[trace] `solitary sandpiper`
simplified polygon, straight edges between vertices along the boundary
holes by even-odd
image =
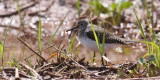
[[[78,21],[76,25],[76,27],[74,27],[68,30],[68,31],[73,30],[77,30],[78,32],[78,38],[82,45],[86,48],[90,50],[98,52],[99,51],[97,46],[95,36],[93,32],[92,27],[94,27],[94,30],[97,36],[98,40],[101,46],[102,44],[103,40],[105,44],[104,45],[104,50],[107,51],[107,50],[117,46],[126,45],[129,43],[127,41],[117,37],[112,34],[103,28],[99,26],[94,25],[89,23],[90,22],[84,19],[82,19]],[[104,39],[103,37],[104,35]]]

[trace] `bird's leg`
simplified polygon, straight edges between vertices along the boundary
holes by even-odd
[[[108,61],[104,60],[107,66],[108,62]],[[107,54],[105,52],[104,55],[105,56],[107,57]]]
[[[94,63],[96,55],[95,51],[94,50],[93,61]]]
[[[103,56],[102,54],[101,59],[102,66],[105,66],[104,59],[103,60]]]
[[[103,66],[107,65],[108,64],[108,60],[106,60],[107,56],[106,58],[107,54],[105,52],[104,55],[101,56],[101,61]],[[104,58],[105,56],[105,60]]]
[[[110,68],[113,68],[113,64],[111,62],[109,58],[108,60],[107,56],[106,58],[107,54],[103,54],[105,55],[101,57],[104,59],[104,60],[107,66],[108,64]]]
[[[104,66],[104,61],[102,56],[101,59],[102,66]]]

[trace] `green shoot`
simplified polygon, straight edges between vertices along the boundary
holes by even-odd
[[[15,54],[16,47],[15,49],[16,44],[14,44],[14,48],[12,52],[11,53],[11,58],[8,63],[10,67],[13,67],[15,63],[14,64],[13,58],[15,57],[14,52]]]
[[[69,43],[69,47],[68,52],[69,54],[73,49],[73,44],[76,38],[76,35],[74,35],[74,36]]]
[[[42,36],[42,30],[41,19],[39,17],[38,30],[38,48],[40,53],[38,54],[42,55],[42,38],[41,40]]]
[[[12,23],[12,18],[10,22],[10,23],[9,23],[7,28],[6,29],[6,30],[4,34],[4,38],[3,43],[1,41],[0,46],[1,44],[0,48],[1,46],[1,51],[0,51],[2,59],[2,66],[4,66],[4,58],[5,58],[4,54],[4,50],[6,41],[7,33],[10,27],[11,21]]]
[[[63,19],[60,23],[54,34],[52,35],[49,41],[49,44],[52,44],[52,40],[53,40],[56,34],[59,30],[63,23],[65,19],[69,13],[70,12],[69,10]]]
[[[144,39],[147,41],[147,39],[143,29],[143,25],[141,24],[139,19],[136,13],[135,13],[137,24],[138,22],[138,26],[140,29],[140,31]],[[134,12],[135,12],[135,11],[134,10]]]
[[[100,1],[98,0],[93,0],[88,3],[92,6],[90,7],[93,7],[92,11],[93,9],[93,13],[94,13],[98,16],[101,14],[99,13],[103,13],[106,14],[107,12],[112,19],[112,20],[111,24],[112,23],[115,25],[119,25],[121,21],[122,17],[122,15],[121,15],[123,10],[131,7],[132,3],[131,1],[122,0],[118,0],[118,2],[113,3],[107,7],[104,7]]]
[[[8,63],[11,67],[18,67],[16,68],[21,69],[21,65],[20,65],[18,60],[15,58],[14,54],[12,54],[12,58],[11,59]]]
[[[10,67],[13,67],[17,65],[17,64],[14,60],[15,57],[14,52],[14,50],[11,54],[11,58],[9,62],[8,63]]]
[[[94,26],[95,25],[91,24],[92,26],[92,30],[94,35],[95,41],[96,39],[96,44],[98,48],[98,50],[100,50],[100,46],[98,38],[94,28]]]
[[[98,37],[94,29],[94,25],[92,24],[91,23],[92,32],[93,32],[96,43],[96,44],[101,55],[102,57],[104,54],[105,42],[105,32],[104,30],[102,43],[101,45],[98,38],[99,38],[99,34]]]
[[[0,52],[2,64],[3,67],[4,61],[4,46],[2,42],[0,42]]]
[[[153,29],[155,26],[153,20],[153,15],[152,17],[150,13],[152,13],[152,11],[149,11],[148,4],[147,6],[146,0],[142,0],[142,1],[147,12],[147,19],[148,17],[147,21],[147,25],[148,23],[150,33],[152,37],[152,40],[154,43],[155,39],[155,31],[154,33]],[[152,0],[152,2],[153,2],[153,1]]]
[[[78,11],[78,15],[80,16],[80,0],[76,0],[76,7]]]
[[[101,4],[99,0],[92,0],[89,2],[90,6],[91,4],[93,8],[93,12],[98,16],[101,14],[99,13],[106,13],[108,11],[107,8],[106,8]]]
[[[108,9],[111,11],[108,11],[113,13],[113,17],[112,20],[114,25],[119,25],[121,21],[122,16],[121,15],[123,10],[129,8],[130,8],[130,7],[132,4],[130,1],[118,0],[118,2],[111,4],[110,8]]]
[[[106,35],[105,30],[104,28],[103,38],[101,48],[101,54],[103,57],[105,46],[105,33]]]
[[[16,0],[17,7],[18,13],[20,17],[20,21],[22,28],[23,31],[24,29],[24,25],[25,27],[23,17],[21,15],[21,6],[20,6],[18,1],[20,0]]]

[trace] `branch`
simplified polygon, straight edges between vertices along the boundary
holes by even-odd
[[[0,14],[0,17],[10,17],[10,16],[18,14],[18,10],[8,13],[4,14]],[[20,11],[24,11],[24,10],[29,8],[35,5],[37,2],[31,2],[33,3],[28,4],[20,9]]]

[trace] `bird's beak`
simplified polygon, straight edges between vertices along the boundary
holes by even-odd
[[[79,26],[77,26],[72,28],[68,30],[67,29],[67,33],[69,31],[75,30],[79,30]]]

